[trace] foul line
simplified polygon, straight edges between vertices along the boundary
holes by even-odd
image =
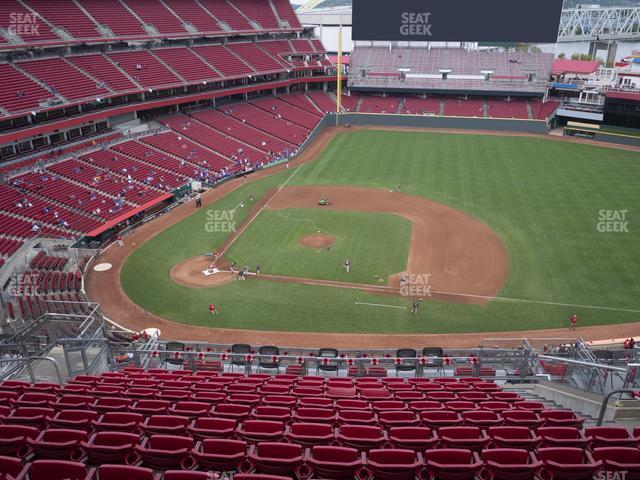
[[[252,218],[249,218],[247,222],[243,225],[241,227],[230,240],[224,248],[220,252],[220,256],[224,255],[226,252],[244,232],[255,219],[269,204],[275,197],[289,182],[297,173],[303,165],[299,165],[285,181],[280,186],[273,194],[265,203],[255,214]]]
[[[431,290],[432,293],[443,295],[457,296],[479,298],[490,300],[495,300],[518,303],[527,303],[549,305],[593,309],[611,311],[615,311],[636,313],[640,313],[640,310],[610,307],[574,304],[536,300],[518,299],[513,298],[489,296],[481,295],[458,293]]]
[[[406,310],[406,307],[402,306],[389,305],[385,304],[381,304],[364,302],[360,302],[356,301],[355,304],[358,305],[364,305],[382,307],[391,308],[402,309]]]

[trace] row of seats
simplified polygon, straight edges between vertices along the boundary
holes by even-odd
[[[280,49],[271,42],[238,42],[222,44],[123,51],[103,54],[90,54],[38,59],[0,64],[0,73],[4,79],[0,93],[0,106],[12,113],[38,109],[45,102],[60,97],[69,101],[100,98],[111,95],[157,88],[181,87],[187,84],[195,84],[277,73],[283,73],[292,68],[289,57],[302,55],[292,44],[284,40],[280,41],[289,46],[287,52],[273,54],[269,50]],[[324,53],[312,52],[307,68],[318,69],[324,68],[316,62],[323,58]],[[308,40],[300,40],[310,47],[304,50],[310,50],[313,44]],[[303,44],[296,44],[300,48],[304,48]]]
[[[30,269],[47,270],[63,270],[67,264],[69,260],[67,257],[63,257],[49,256],[41,250],[29,263]]]
[[[43,314],[47,312],[67,314],[84,315],[89,314],[86,304],[87,300],[83,295],[77,292],[70,292],[66,293],[56,293],[44,296],[38,295],[21,295],[7,304],[8,316],[14,319],[35,320]]]
[[[80,289],[80,280],[82,276],[81,272],[42,271],[25,270],[21,277],[21,282],[18,291],[27,294],[47,294],[55,292],[62,292],[73,291],[78,292]]]
[[[7,15],[2,16],[8,20],[0,27],[9,28],[9,13],[27,15],[37,14],[33,23],[37,28],[19,30],[15,32],[24,43],[38,43],[50,41],[64,42],[65,38],[57,35],[52,27],[63,30],[68,35],[76,39],[98,39],[108,37],[99,27],[106,28],[116,37],[134,37],[141,38],[153,36],[143,26],[152,26],[158,35],[186,36],[193,34],[186,25],[192,26],[200,33],[222,33],[245,32],[264,30],[275,32],[285,29],[303,29],[290,5],[285,2],[274,2],[273,5],[281,19],[286,20],[286,25],[279,23],[269,2],[256,2],[249,0],[238,0],[229,3],[225,0],[207,0],[203,1],[185,0],[169,5],[158,0],[126,0],[122,2],[103,2],[99,0],[83,0],[76,2],[69,0],[59,0],[53,4],[44,0],[30,0],[20,3],[15,0],[11,0],[4,3]],[[0,35],[0,42],[6,43],[6,39]]]
[[[153,470],[185,469],[182,473],[164,473],[164,478],[209,478],[206,472],[255,472],[279,477],[234,476],[234,478],[309,478],[403,480],[419,478],[437,478],[443,480],[471,480],[477,477],[501,480],[525,480],[539,477],[563,480],[588,480],[601,471],[632,474],[635,479],[640,472],[640,450],[632,447],[603,447],[588,451],[571,447],[547,447],[538,449],[535,453],[523,449],[507,448],[485,449],[480,452],[459,448],[435,448],[423,452],[402,448],[374,448],[365,453],[353,448],[336,445],[318,445],[308,448],[293,443],[261,442],[251,446],[240,440],[209,439],[195,444],[191,438],[172,435],[153,435],[140,441],[135,434],[101,432],[87,439],[71,430],[43,433],[34,447],[38,460],[26,462],[26,469],[18,457],[0,456],[0,471],[11,478],[84,480],[94,478],[95,470],[84,465],[98,465],[98,480],[107,478],[154,479]],[[104,474],[106,465],[120,465],[113,469]],[[59,460],[70,456],[74,460]]]

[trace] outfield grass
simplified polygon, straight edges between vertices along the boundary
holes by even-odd
[[[401,185],[404,192],[439,201],[469,213],[489,225],[501,238],[508,251],[511,271],[499,296],[530,301],[523,303],[496,301],[481,307],[433,301],[425,304],[417,320],[406,311],[357,305],[355,301],[407,306],[405,299],[371,295],[351,290],[266,282],[238,282],[213,289],[191,289],[174,284],[169,277],[171,267],[182,260],[212,250],[223,241],[226,234],[205,232],[206,210],[200,211],[150,240],[135,252],[124,265],[121,283],[131,299],[154,313],[176,321],[201,325],[211,325],[206,305],[215,300],[222,312],[215,319],[215,327],[331,332],[473,332],[565,327],[570,313],[580,314],[582,326],[640,320],[640,313],[622,310],[640,310],[640,244],[637,224],[640,207],[640,155],[634,152],[532,138],[409,132],[359,131],[339,134],[315,161],[301,167],[289,184],[308,185],[348,185],[391,188]],[[213,208],[232,209],[252,193],[256,198],[291,175],[290,171],[247,185],[218,202]],[[600,210],[627,210],[628,233],[600,233],[597,229]],[[586,306],[609,307],[621,310],[594,309]],[[262,243],[260,256],[269,248]],[[239,241],[253,243],[243,235]],[[241,210],[237,219],[241,221],[245,212]],[[563,306],[557,303],[583,306]]]
[[[386,284],[388,276],[406,269],[412,227],[410,222],[402,217],[390,214],[376,213],[323,211],[316,209],[289,209],[280,211],[265,210],[258,216],[224,256],[230,261],[249,266],[253,272],[256,263],[260,264],[263,273],[289,276],[371,284]],[[318,232],[327,234],[335,238],[335,244],[329,249],[313,249],[299,244],[300,237]],[[348,256],[353,267],[348,274],[342,267],[343,262]]]

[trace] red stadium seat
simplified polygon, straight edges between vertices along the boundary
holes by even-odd
[[[246,461],[247,445],[244,441],[225,439],[207,439],[198,443],[192,451],[192,455],[196,460],[200,468],[216,471],[235,471],[239,469],[242,463]]]
[[[137,447],[137,453],[141,458],[144,465],[153,468],[174,468],[179,467],[187,470],[193,466],[193,461],[190,456],[194,443],[192,438],[172,435],[152,435]]]
[[[428,400],[420,400],[418,401],[413,401],[409,402],[408,407],[412,410],[418,412],[428,411],[435,410],[445,410],[445,405],[438,401]]]
[[[141,399],[136,402],[135,405],[130,408],[130,412],[138,413],[146,416],[151,415],[157,415],[166,414],[171,406],[171,402],[164,400],[159,400]]]
[[[462,449],[434,449],[425,451],[424,458],[427,468],[434,478],[441,480],[473,480],[483,467],[483,465],[477,453]]]
[[[454,426],[460,426],[463,422],[462,418],[459,413],[447,410],[443,410],[441,411],[424,411],[420,413],[423,424],[431,428],[437,429],[441,427]]]
[[[80,448],[82,443],[88,440],[87,432],[81,430],[59,429],[48,429],[41,432],[35,440],[31,440],[32,448],[37,458],[50,459],[68,460],[79,461],[84,455]]]
[[[505,425],[514,426],[522,426],[530,428],[536,428],[542,426],[544,421],[536,412],[528,410],[510,410],[508,411],[504,411],[500,414],[504,420]]]
[[[385,431],[380,426],[358,425],[342,425],[337,432],[336,438],[343,446],[355,448],[362,451],[366,451],[375,448],[382,448],[388,439]]]
[[[438,435],[442,444],[446,448],[454,448],[467,449],[475,451],[481,451],[489,442],[489,438],[483,430],[477,427],[465,426],[461,426],[459,427],[441,427],[438,431]]]
[[[374,478],[382,480],[412,480],[416,478],[422,467],[423,461],[421,454],[412,450],[400,449],[376,449],[368,451],[366,465],[366,469],[373,473]]]
[[[35,439],[39,433],[39,429],[33,426],[21,425],[0,425],[0,454],[4,456],[23,457],[29,454],[31,450],[31,440]]]
[[[265,441],[277,441],[283,438],[284,434],[284,425],[282,422],[261,420],[246,420],[239,426],[238,426],[236,431],[238,436],[249,443],[255,443]]]
[[[87,454],[90,462],[100,464],[122,464],[131,465],[138,462],[139,458],[135,450],[139,442],[139,436],[135,434],[123,432],[98,432],[91,436],[87,442],[81,445]]]
[[[602,461],[595,461],[589,451],[580,448],[564,447],[538,448],[538,457],[543,463],[546,474],[552,480],[590,480],[602,465]]]
[[[97,480],[157,480],[151,469],[137,466],[117,465],[102,465],[98,467]]]
[[[72,409],[85,409],[91,406],[91,405],[95,400],[95,398],[89,395],[69,394],[64,394],[58,398],[54,404],[55,410]]]
[[[252,406],[248,405],[225,403],[221,403],[213,406],[212,412],[213,411],[212,415],[219,417],[229,418],[240,421],[245,419],[249,417],[251,413],[251,407]]]
[[[500,448],[483,450],[481,457],[490,480],[532,480],[537,476],[542,466],[542,462],[538,461],[532,453],[526,450],[518,449],[506,449]]]
[[[488,433],[492,446],[496,448],[516,448],[530,450],[536,449],[540,444],[542,440],[535,432],[527,427],[511,426],[488,427]]]
[[[289,476],[294,474],[303,465],[303,451],[301,445],[270,442],[263,442],[250,447],[248,457],[250,462],[257,472],[267,474]]]
[[[553,410],[543,410],[540,414],[544,421],[544,426],[561,426],[581,428],[586,418],[577,415],[571,410],[555,409]]]
[[[141,428],[145,433],[150,434],[180,435],[186,433],[190,423],[190,419],[186,416],[172,415],[152,415],[146,419]]]
[[[573,427],[542,427],[537,429],[537,433],[542,439],[542,443],[544,447],[586,447],[588,444],[590,439],[585,437],[583,433],[580,429]]]
[[[252,418],[259,420],[267,420],[274,421],[287,422],[291,420],[291,410],[285,407],[262,405],[257,405],[252,414]]]
[[[426,427],[393,427],[389,429],[389,441],[393,447],[403,449],[409,449],[420,452],[425,450],[434,448],[439,440],[436,432]]]
[[[305,447],[317,445],[329,445],[334,440],[335,436],[332,425],[325,423],[297,423],[297,422],[290,425],[286,433],[286,437],[290,442],[299,444]]]
[[[602,462],[604,471],[611,472],[617,472],[627,480],[636,480],[640,479],[640,450],[636,448],[625,446],[613,446],[609,447],[601,447],[592,449],[594,460]]]
[[[399,411],[383,411],[379,413],[378,418],[379,421],[382,426],[388,429],[392,427],[409,426],[415,426],[419,425],[421,421],[415,412],[404,410]]]
[[[464,411],[461,415],[465,424],[465,425],[486,428],[493,426],[498,426],[503,424],[503,419],[498,413],[486,410],[474,410],[470,411]]]
[[[22,463],[20,458],[16,457],[0,456],[0,479],[4,480],[8,480],[22,478],[23,467]]]
[[[118,431],[135,433],[139,431],[144,419],[143,415],[138,413],[122,412],[107,412],[97,421],[91,422],[96,431]]]
[[[84,464],[75,462],[59,460],[37,460],[32,463],[27,471],[27,477],[31,480],[91,480],[93,476],[94,470],[92,469],[86,470]]]
[[[128,411],[129,407],[132,405],[133,401],[127,398],[103,397],[104,398],[99,398],[92,404],[91,408],[99,413]]]
[[[592,448],[607,447],[612,447],[617,446],[621,447],[626,446],[634,446],[638,443],[637,439],[630,435],[626,428],[622,427],[601,427],[592,427],[585,429],[585,436],[590,439],[590,445]]]
[[[369,410],[372,408],[371,403],[365,400],[355,399],[338,399],[335,403],[335,408],[338,410]]]
[[[192,421],[188,428],[189,433],[194,439],[201,440],[209,438],[229,438],[234,435],[238,423],[233,419],[213,417],[199,417]]]
[[[383,411],[394,411],[407,410],[408,408],[407,404],[404,402],[396,400],[383,400],[381,401],[375,401],[371,403],[371,406],[375,412],[379,413]]]
[[[338,412],[337,419],[338,423],[343,424],[348,424],[355,425],[353,424],[366,425],[375,425],[378,421],[377,415],[373,411],[365,410],[342,410]]]
[[[328,423],[332,424],[336,421],[337,417],[332,409],[324,408],[304,407],[300,407],[295,412],[292,419],[296,422],[317,423]]]
[[[315,478],[323,478],[341,480],[350,480],[356,477],[356,473],[363,465],[362,457],[357,449],[351,448],[334,446],[318,445],[310,449],[307,460],[310,467]]]
[[[170,407],[169,412],[174,415],[185,416],[190,418],[194,418],[208,415],[211,411],[212,406],[208,403],[202,402],[193,402],[181,401],[175,403]]]
[[[16,424],[32,426],[39,428],[43,428],[49,418],[51,418],[55,415],[55,411],[51,408],[37,407],[17,407],[7,415],[1,415],[0,418],[6,424]]]

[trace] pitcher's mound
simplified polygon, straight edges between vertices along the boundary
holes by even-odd
[[[316,249],[319,248],[325,248],[331,246],[335,243],[335,239],[330,235],[319,233],[311,234],[301,237],[299,241],[303,246]]]

